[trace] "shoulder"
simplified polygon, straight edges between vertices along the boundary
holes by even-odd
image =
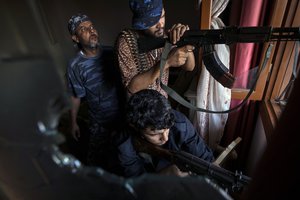
[[[191,134],[193,134],[195,130],[194,127],[188,118],[182,113],[175,110],[172,110],[172,114],[173,113],[175,118],[175,122],[172,128],[171,127],[172,132],[177,132],[175,133],[183,136],[181,137],[186,137]]]
[[[122,129],[124,130],[118,132],[117,134],[113,136],[113,143],[120,148],[126,148],[124,147],[128,146],[132,145],[132,137],[130,131],[126,128]]]
[[[137,39],[138,37],[138,33],[135,31],[131,29],[123,29],[119,34],[117,38],[117,44],[119,44],[128,43]]]
[[[136,159],[137,151],[133,143],[133,138],[130,134],[127,133],[119,135],[118,139],[113,142],[116,142],[116,144],[115,144],[118,151],[119,158],[121,161],[122,162],[127,162],[127,161],[132,159]]]
[[[126,28],[127,29],[123,29],[119,34],[119,37],[124,37],[128,35],[131,35],[137,37],[138,35],[136,31],[135,30]]]
[[[83,58],[81,54],[80,53],[79,51],[72,59],[71,58],[68,64],[68,68],[70,69],[74,69],[75,67],[79,65],[79,63],[81,63]]]
[[[188,118],[182,113],[176,110],[172,109],[172,111],[171,111],[174,115],[175,119],[175,123],[185,123],[189,122]]]

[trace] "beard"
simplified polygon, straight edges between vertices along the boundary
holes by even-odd
[[[149,37],[159,38],[163,38],[165,36],[164,27],[162,27],[154,31],[150,31],[149,29],[144,31],[144,34]]]
[[[99,40],[97,35],[94,34],[90,36],[88,45],[86,45],[90,48],[95,49],[93,48],[98,48],[100,45]]]
[[[100,45],[99,41],[95,42],[91,42],[88,46],[89,48],[94,49],[99,47]]]
[[[164,28],[162,28],[158,29],[158,30],[154,32],[154,36],[158,38],[163,38],[165,34],[164,32]]]
[[[99,48],[100,44],[99,41],[95,42],[97,41],[93,42],[89,42],[84,44],[80,44],[79,48],[82,49],[91,49],[91,50]]]

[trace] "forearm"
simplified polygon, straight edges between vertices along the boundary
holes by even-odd
[[[187,172],[183,172],[174,164],[172,165],[171,165],[165,168],[160,171],[159,170],[159,174],[168,175],[175,175],[180,177],[184,177],[189,175],[189,173]]]
[[[81,101],[80,98],[77,98],[72,96],[71,99],[72,105],[72,109],[71,107],[70,113],[71,123],[73,124],[77,123],[76,118],[77,120],[77,116]]]
[[[134,76],[128,85],[128,89],[131,93],[135,93],[143,89],[147,89],[149,85],[153,84],[159,77],[160,73],[160,63],[157,63],[157,64],[147,71],[141,73]]]
[[[182,69],[186,70],[187,71],[192,71],[194,69],[195,65],[195,59],[194,54],[191,50],[191,52],[188,52],[188,55],[187,59],[185,63],[182,67]]]

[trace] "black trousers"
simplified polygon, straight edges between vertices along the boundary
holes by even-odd
[[[119,169],[118,161],[117,156],[117,148],[113,145],[112,136],[117,131],[112,128],[110,128],[104,127],[98,124],[92,124],[89,129],[90,133],[90,134],[87,157],[87,165],[100,167],[109,172],[114,173],[118,173]]]

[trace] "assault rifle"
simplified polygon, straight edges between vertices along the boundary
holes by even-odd
[[[173,151],[164,149],[158,146],[153,145],[146,141],[138,138],[134,141],[135,146],[140,152],[144,152],[167,160],[176,165],[181,171],[186,172],[190,172],[195,175],[199,175],[206,176],[217,183],[219,186],[232,192],[241,192],[245,186],[247,186],[251,180],[251,178],[244,175],[238,172],[234,173],[204,160],[184,151]]]
[[[212,29],[194,30],[190,30],[186,31],[179,41],[175,44],[179,47],[189,44],[197,47],[201,47],[205,45],[220,44],[245,43],[256,43],[272,41],[293,41],[300,40],[300,27],[285,27],[281,28],[263,27],[240,27],[231,26],[221,29]],[[138,42],[139,52],[142,53],[158,48],[163,47],[168,38],[157,38],[141,37]]]
[[[235,79],[233,75],[230,74],[226,66],[222,64],[214,50],[212,44],[226,44],[228,45],[234,43],[258,43],[276,41],[293,41],[300,40],[300,27],[285,27],[281,28],[265,27],[243,27],[229,26],[222,29],[216,29],[190,30],[186,31],[179,41],[175,44],[179,47],[189,44],[198,47],[203,47],[203,61],[207,69],[214,78],[221,83],[224,87],[232,88]],[[168,38],[157,38],[141,37],[138,41],[139,53],[144,53],[149,51],[155,49],[163,47]]]
[[[215,181],[219,185],[224,188],[232,192],[239,192],[243,190],[244,186],[247,186],[251,180],[251,177],[246,176],[239,172],[234,173],[218,166],[208,162],[193,155],[183,151],[170,151],[171,157],[171,162],[175,164],[181,171],[190,172],[197,175],[203,175],[208,177]]]

